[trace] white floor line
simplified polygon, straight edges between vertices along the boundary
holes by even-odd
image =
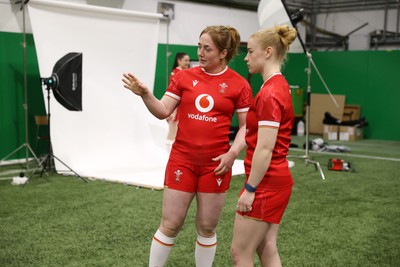
[[[399,161],[400,163],[400,158],[383,157],[377,156],[371,156],[355,154],[350,154],[347,152],[340,153],[330,152],[325,152],[309,151],[310,153],[324,155],[331,155],[347,157],[353,157],[360,158],[373,159],[380,160],[395,161]],[[305,150],[301,149],[291,148],[290,150],[294,151],[305,152]]]

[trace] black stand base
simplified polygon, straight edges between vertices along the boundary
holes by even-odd
[[[55,171],[55,167],[54,170],[52,168],[53,165],[54,167],[54,159],[58,160],[61,163],[66,167],[78,177],[87,183],[87,181],[62,161],[57,157],[53,154],[52,146],[50,129],[51,125],[51,121],[50,102],[50,89],[52,89],[50,85],[46,83],[47,99],[47,113],[49,132],[49,151],[48,155],[45,156],[42,161],[38,162],[40,163],[27,180],[24,185],[28,182],[33,175],[38,171],[40,167],[42,167],[41,174],[41,178],[43,174],[45,171],[47,175],[46,168],[50,173],[50,171]]]

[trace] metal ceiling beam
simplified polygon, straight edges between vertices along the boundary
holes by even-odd
[[[260,0],[177,0],[180,1],[187,2],[191,2],[210,5],[228,7],[252,11],[257,11]]]
[[[311,13],[314,8],[319,13],[347,12],[354,11],[379,10],[382,10],[386,8],[391,9],[398,9],[399,0],[326,0],[318,0],[314,1],[306,0],[282,0],[288,8],[293,10],[303,8],[305,13]],[[260,0],[177,0],[179,1],[192,2],[204,4],[221,6],[253,11],[257,11]]]
[[[306,19],[310,20],[308,40],[306,44],[309,49],[313,50],[318,47],[329,46],[336,46],[337,39],[331,38],[321,38],[321,36],[317,36],[316,18],[318,14],[336,13],[340,12],[344,13],[349,12],[367,11],[380,10],[385,11],[385,29],[378,33],[371,33],[371,47],[390,44],[398,44],[400,36],[399,30],[400,10],[400,0],[281,0],[289,10],[294,12],[299,9],[303,9],[303,13]],[[234,8],[252,11],[257,11],[260,0],[176,0],[178,1],[189,2]],[[386,28],[387,12],[390,9],[397,9],[397,29],[395,34],[387,36]],[[343,43],[346,44],[347,40]]]
[[[311,13],[314,8],[319,14],[324,13],[346,12],[363,11],[379,10],[390,9],[398,9],[398,0],[370,0],[366,1],[362,0],[338,1],[329,1],[329,2],[321,0],[313,1],[306,1],[286,0],[285,3],[288,7],[294,9],[303,8],[305,13]]]

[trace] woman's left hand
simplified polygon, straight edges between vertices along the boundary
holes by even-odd
[[[216,169],[214,171],[217,176],[222,175],[229,171],[232,167],[235,159],[236,157],[234,154],[234,153],[228,151],[228,152],[217,157],[212,159],[214,161],[220,161],[220,163]]]

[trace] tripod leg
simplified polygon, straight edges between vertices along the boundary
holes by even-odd
[[[77,176],[85,182],[87,183],[87,180],[82,177],[67,165],[62,161],[54,155],[52,156],[56,159],[71,171]]]
[[[22,144],[22,145],[13,151],[1,160],[0,162],[4,161],[12,155],[18,151],[26,145],[24,144]]]
[[[33,156],[38,164],[40,165],[40,161],[32,149],[28,143],[27,146]]]
[[[314,165],[317,171],[318,170],[320,172],[321,176],[322,179],[325,180],[325,176],[319,162],[310,160],[307,159],[306,162],[306,164],[310,163],[314,164]]]
[[[24,187],[28,182],[38,170],[41,166],[42,167],[44,168],[42,169],[40,177],[42,177],[43,171],[44,173],[45,165],[42,164],[47,160],[48,155],[41,161],[40,161],[38,165],[35,169],[31,174],[23,185]]]
[[[41,178],[44,172],[46,172],[46,176],[47,175],[49,174],[44,170],[46,170],[47,163],[48,165],[48,170],[51,171],[51,164],[50,166],[51,162],[50,164],[51,157],[50,159],[50,154],[49,154],[47,155],[46,155],[44,159],[42,161],[43,164],[44,162],[43,166],[40,176]]]
[[[31,153],[38,164],[40,164],[40,161],[32,149],[29,145],[30,144],[25,143],[23,144],[19,147],[13,151],[5,157],[4,158],[0,160],[0,162],[3,162],[4,161],[17,152],[24,147],[27,147]]]
[[[317,162],[318,169],[321,175],[321,177],[324,181],[325,179],[325,177],[319,162]]]

